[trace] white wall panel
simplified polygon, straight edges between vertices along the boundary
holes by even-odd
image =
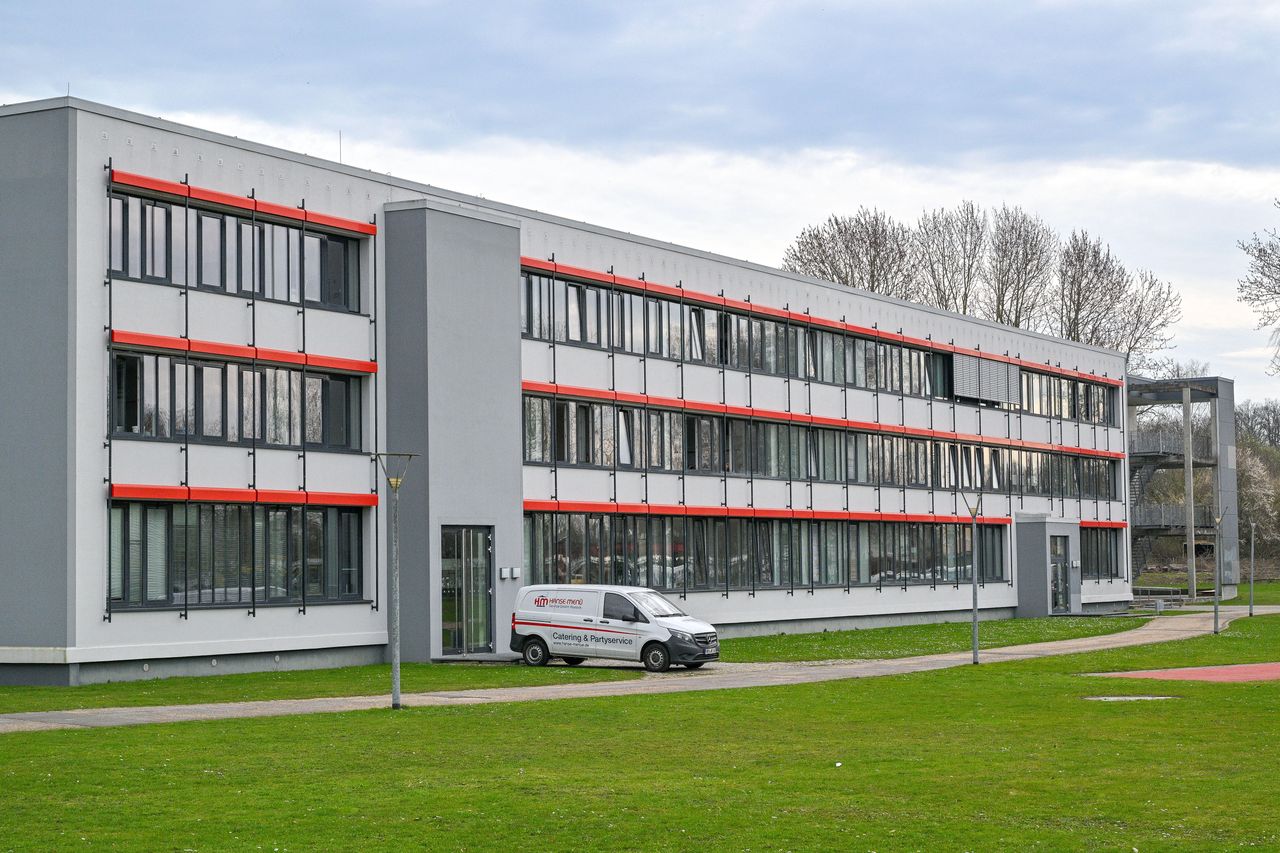
[[[194,487],[204,486],[230,488],[248,488],[252,481],[252,460],[246,448],[223,445],[192,444],[188,452],[190,459],[190,474],[187,485]]]
[[[301,350],[301,324],[297,306],[275,303],[259,300],[257,304],[257,346],[293,352]],[[247,314],[252,313],[246,308],[242,308]],[[232,300],[242,305],[238,300]]]
[[[266,449],[260,448],[257,452],[257,476],[256,487],[260,489],[289,491],[301,488],[302,480],[301,461],[298,457],[298,450]]]
[[[191,301],[190,310],[190,339],[241,345],[249,345],[252,341],[251,312],[248,300],[229,297],[225,294],[205,292],[191,289],[188,297]]]
[[[117,280],[111,285],[112,313],[112,327],[121,330],[178,337],[184,333],[184,303],[183,290],[176,287]]]
[[[370,469],[376,467],[369,457],[362,454],[342,453],[310,452],[307,457],[307,490],[359,493],[368,492],[373,481]]]
[[[185,467],[181,444],[155,441],[116,440],[112,444],[112,479],[114,483],[146,485],[179,485],[184,478]]]
[[[372,358],[371,327],[368,318],[360,315],[328,310],[308,309],[306,313],[306,348],[309,353],[355,359],[366,360]]]

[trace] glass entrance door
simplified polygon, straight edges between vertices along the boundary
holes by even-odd
[[[493,527],[443,526],[441,545],[441,637],[443,654],[465,654],[488,653],[494,651],[492,623],[493,600],[492,563]]]
[[[1052,613],[1059,614],[1070,613],[1068,560],[1069,544],[1069,538],[1065,536],[1050,536],[1050,560]]]

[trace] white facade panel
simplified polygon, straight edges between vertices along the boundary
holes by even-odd
[[[305,316],[307,347],[309,353],[359,360],[370,360],[373,354],[370,318],[361,315],[329,310],[308,309]]]
[[[312,451],[307,453],[306,482],[307,490],[350,493],[363,493],[368,491],[374,482],[373,469],[377,466],[366,454]]]
[[[224,445],[191,444],[187,452],[189,459],[189,470],[188,485],[194,487],[249,488],[253,480],[252,459],[246,448]]]
[[[111,454],[112,479],[115,483],[139,485],[180,485],[184,479],[185,466],[181,443],[140,440],[118,440],[113,442]]]
[[[303,480],[302,462],[299,456],[299,451],[273,448],[259,448],[256,452],[256,480],[255,487],[259,489],[289,491],[302,489]]]
[[[291,352],[303,351],[301,320],[298,313],[298,306],[275,303],[264,300],[258,300],[256,309],[257,315],[255,323],[257,332],[256,345],[260,347]],[[230,301],[234,298],[224,297]]]
[[[182,337],[184,329],[184,291],[176,287],[166,287],[116,279],[109,288],[113,327],[120,330],[176,337]]]

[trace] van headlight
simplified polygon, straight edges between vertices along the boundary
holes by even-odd
[[[690,643],[694,643],[694,638],[692,634],[682,631],[672,629],[668,629],[673,639],[678,639]]]

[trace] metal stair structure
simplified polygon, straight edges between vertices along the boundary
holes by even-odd
[[[1184,543],[1189,539],[1186,501],[1165,503],[1153,498],[1149,489],[1161,471],[1187,471],[1188,430],[1190,434],[1191,470],[1209,470],[1213,490],[1209,504],[1194,506],[1190,533],[1198,549],[1207,544],[1217,548],[1221,534],[1224,584],[1235,584],[1239,545],[1236,540],[1236,490],[1234,462],[1222,469],[1219,463],[1222,458],[1234,459],[1235,431],[1232,382],[1216,377],[1152,380],[1131,376],[1128,388],[1129,424],[1129,489],[1131,556],[1135,587],[1142,587],[1141,574],[1147,569],[1156,543],[1162,538],[1177,538]],[[1184,417],[1145,428],[1138,426],[1137,412],[1152,406],[1179,406]],[[1192,403],[1207,403],[1209,407],[1208,431],[1192,429]],[[1217,531],[1214,519],[1217,514],[1223,515],[1222,531]],[[1184,474],[1180,495],[1187,493]]]

